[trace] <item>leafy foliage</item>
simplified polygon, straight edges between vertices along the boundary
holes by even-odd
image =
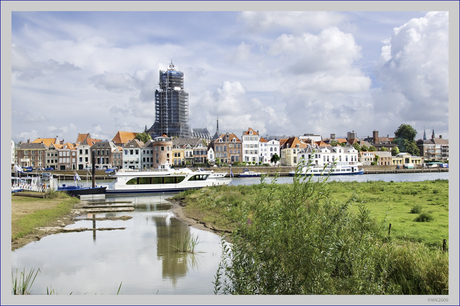
[[[421,244],[396,247],[390,243],[381,226],[371,216],[360,195],[354,194],[348,199],[340,201],[332,200],[327,176],[321,180],[313,180],[312,176],[300,176],[300,170],[303,165],[299,165],[291,185],[278,190],[275,180],[268,184],[262,179],[260,184],[253,188],[258,188],[257,197],[243,208],[238,217],[238,226],[230,235],[231,245],[222,240],[223,256],[214,280],[215,294],[253,295],[258,294],[271,295],[280,294],[447,294],[448,256],[437,255],[435,259],[428,256],[427,248]],[[443,267],[441,271],[435,270],[436,260]],[[428,269],[422,268],[427,260],[430,264]],[[425,262],[416,257],[423,253]],[[433,279],[428,278],[430,274],[436,274]],[[416,279],[419,283],[411,280]]]
[[[144,143],[145,143],[149,140],[152,139],[150,135],[144,131],[145,132],[139,133],[138,132],[135,136],[135,139],[137,139],[143,142]]]
[[[407,152],[412,155],[417,156],[420,154],[420,150],[418,148],[414,139],[415,139],[417,132],[413,127],[408,124],[401,124],[395,132],[395,138],[393,142],[397,144],[400,152]]]
[[[279,157],[276,153],[271,157],[270,162],[273,163],[277,163],[280,159],[280,155]]]

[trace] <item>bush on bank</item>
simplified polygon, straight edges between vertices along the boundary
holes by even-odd
[[[332,195],[327,179],[321,180],[295,175],[293,184],[277,185],[275,180],[268,185],[262,178],[260,185],[244,186],[230,186],[192,191],[179,195],[185,205],[185,210],[189,204],[199,205],[189,212],[200,214],[210,221],[232,230],[230,237],[232,244],[222,241],[223,255],[214,283],[216,294],[323,294],[327,295],[350,294],[448,294],[448,253],[430,249],[421,243],[392,242],[382,223],[375,220],[364,203],[362,195],[354,194],[348,198],[339,198]],[[383,188],[371,185],[373,193],[381,192]]]

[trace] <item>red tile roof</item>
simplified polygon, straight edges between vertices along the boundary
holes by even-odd
[[[134,139],[137,133],[134,132],[118,131],[114,138],[111,140],[116,144],[125,144]]]
[[[31,142],[34,143],[44,143],[44,145],[48,147],[52,144],[55,144],[56,142],[56,138],[38,138]]]
[[[90,138],[90,134],[89,133],[81,134],[79,132],[76,143],[82,143],[85,139]]]
[[[251,128],[249,126],[248,130],[243,133],[243,135],[251,135],[250,132],[251,131],[252,131],[252,135],[258,135],[258,133]]]

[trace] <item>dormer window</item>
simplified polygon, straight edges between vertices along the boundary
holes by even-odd
[[[249,135],[253,135],[253,133],[251,129],[249,132]]]

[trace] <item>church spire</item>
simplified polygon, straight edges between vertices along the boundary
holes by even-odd
[[[215,135],[213,136],[213,140],[218,139],[220,135],[219,128],[219,121],[217,116],[217,126]]]

